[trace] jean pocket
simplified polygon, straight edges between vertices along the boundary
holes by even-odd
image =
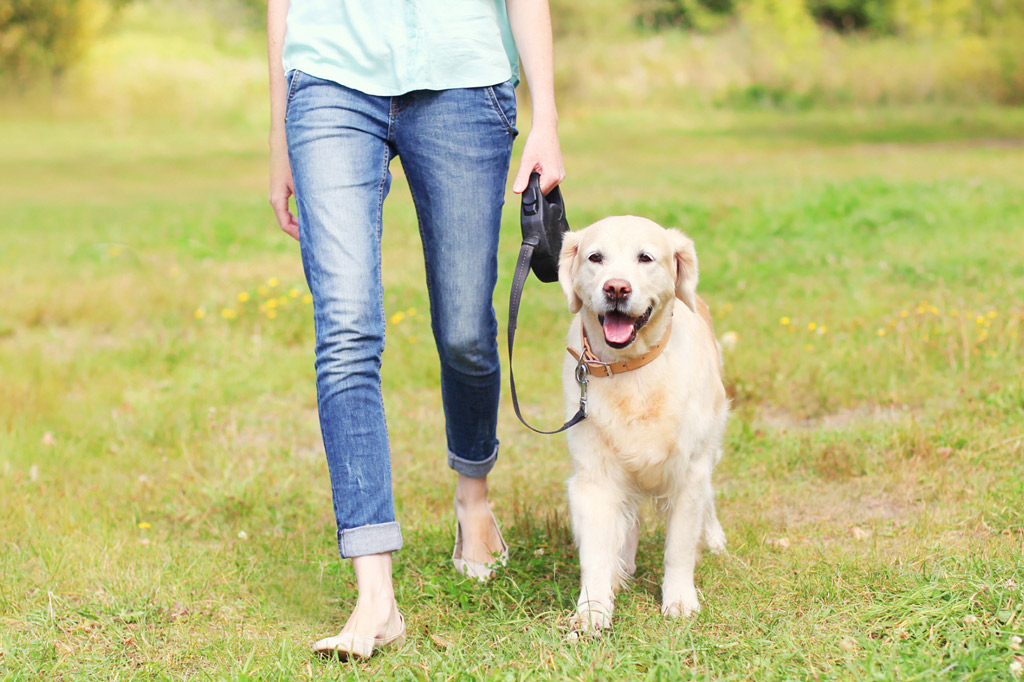
[[[491,105],[500,118],[508,133],[514,137],[519,134],[515,126],[517,113],[517,107],[515,90],[510,80],[499,84],[487,87],[486,91]]]
[[[297,89],[297,85],[303,72],[296,69],[294,69],[285,74],[288,81],[285,111],[285,119],[287,122],[289,111]]]

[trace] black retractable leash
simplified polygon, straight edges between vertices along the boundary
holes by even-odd
[[[513,347],[520,302],[525,282],[531,269],[541,282],[555,282],[558,278],[558,263],[563,235],[569,228],[560,191],[557,186],[544,196],[540,189],[540,176],[535,171],[531,176],[527,187],[522,194],[521,221],[523,240],[516,267],[510,296],[508,331],[509,370],[513,407],[518,418],[526,426],[537,433],[546,434],[559,433],[584,420],[587,416],[587,369],[585,364],[577,365],[576,380],[580,386],[581,394],[579,408],[575,415],[555,431],[538,430],[526,422],[521,413],[518,402],[512,365]]]

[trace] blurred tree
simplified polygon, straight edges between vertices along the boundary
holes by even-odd
[[[890,20],[900,34],[917,37],[925,37],[957,35],[965,32],[973,4],[981,4],[974,0],[891,0]]]
[[[974,0],[966,18],[967,30],[984,35],[996,34],[1007,35],[1012,34],[1020,36],[1024,35],[1024,0]]]
[[[247,20],[255,25],[261,25],[265,23],[268,2],[265,0],[232,0],[227,4],[234,4],[240,7],[244,14]]]
[[[817,21],[839,32],[863,31],[890,32],[892,27],[886,25],[886,18],[891,11],[892,0],[807,0],[807,5],[810,12]]]
[[[635,16],[633,6],[620,0],[590,0],[585,3],[575,0],[549,0],[552,18],[552,27],[556,40],[572,36],[607,36],[630,31],[632,27],[631,22]]]
[[[819,37],[818,29],[813,18],[804,2],[792,0],[738,0],[738,13],[742,24],[749,32],[778,41],[781,47],[796,49],[816,43]]]
[[[731,17],[735,9],[735,0],[639,0],[636,17],[640,25],[649,28],[679,27],[693,29],[704,32],[713,31],[723,26]]]
[[[1006,21],[1024,20],[1024,0],[785,0],[767,13],[776,15],[786,11],[792,18],[804,14],[804,8],[819,23],[838,32],[860,31],[876,35],[896,34],[915,37],[947,36],[961,34],[986,34],[1003,31]],[[720,28],[736,14],[741,14],[744,6],[766,7],[772,3],[743,0],[635,0],[635,16],[640,25],[654,29],[676,27],[701,31],[712,31]]]
[[[58,78],[79,59],[109,20],[115,6],[104,0],[3,0],[0,4],[0,72],[6,79],[23,80],[42,72]]]

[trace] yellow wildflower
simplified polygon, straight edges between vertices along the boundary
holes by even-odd
[[[151,528],[151,524],[147,522],[142,522],[138,523],[138,528],[143,529],[147,529]]]
[[[225,308],[221,310],[221,316],[225,319],[233,319],[237,317],[237,312],[232,308]]]
[[[784,316],[780,318],[780,324],[785,325],[790,325],[791,321],[789,317],[788,316]]]
[[[302,300],[304,303],[311,304],[313,300],[313,298],[311,294],[307,294],[302,297]]]
[[[811,321],[808,325],[808,329],[809,331],[813,331],[818,328],[817,327],[817,323]]]
[[[410,308],[406,310],[406,315],[409,316],[413,316],[417,314],[417,309],[414,307],[410,307]]]
[[[250,298],[250,294],[247,292],[240,292],[237,296],[237,300],[242,303],[247,302]]]
[[[200,307],[194,311],[194,315],[195,319],[203,319],[207,313],[204,308]]]
[[[389,321],[393,324],[397,324],[401,322],[405,317],[405,311],[399,311],[392,315]]]
[[[885,336],[887,332],[884,328],[878,328],[876,332],[877,336],[881,337]]]
[[[908,311],[904,310],[905,311],[901,311],[899,316],[902,318],[907,318],[909,315]]]
[[[279,279],[276,277],[272,277],[267,280],[267,285],[272,288],[277,287],[279,284]]]
[[[269,292],[269,288],[265,285],[262,285],[258,286],[257,291],[261,296],[266,296]]]
[[[997,317],[997,312],[994,310],[990,310],[988,313],[988,317],[990,318],[994,318]]]
[[[269,319],[274,319],[277,315],[277,311],[272,308],[267,310],[266,314]]]
[[[818,334],[823,334],[827,333],[828,327],[823,325],[817,329]]]
[[[300,294],[299,290],[295,288],[291,288],[288,293],[288,295],[292,298],[298,298]]]

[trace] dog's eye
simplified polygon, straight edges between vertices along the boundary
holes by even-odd
[[[595,253],[590,254],[588,258],[589,262],[600,264],[603,260],[602,254],[598,252],[593,252]]]
[[[641,252],[638,257],[639,262],[644,263],[651,263],[655,260],[653,256],[645,252]]]

